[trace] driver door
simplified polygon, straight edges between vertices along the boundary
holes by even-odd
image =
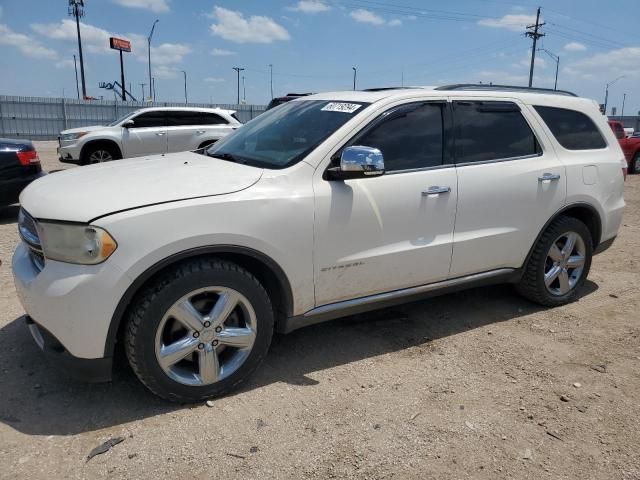
[[[346,144],[378,148],[383,153],[386,173],[382,176],[329,182],[323,178],[326,165],[317,169],[314,179],[315,200],[316,204],[314,250],[314,266],[316,306],[440,281],[448,278],[451,259],[457,196],[456,171],[448,152],[450,112],[445,101],[405,104],[386,112]]]
[[[166,115],[164,111],[147,111],[133,118],[133,125],[123,129],[123,153],[125,158],[154,154],[168,153],[168,141]]]

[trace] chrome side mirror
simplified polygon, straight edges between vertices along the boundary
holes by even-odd
[[[135,123],[134,120],[130,119],[124,122],[123,122],[121,126],[125,128],[129,128],[133,127]]]
[[[327,179],[335,180],[339,180],[378,176],[383,175],[385,171],[383,154],[379,149],[365,146],[351,146],[346,148],[341,152],[340,162],[340,166],[328,169],[327,174]]]

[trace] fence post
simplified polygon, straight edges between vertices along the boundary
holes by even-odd
[[[63,96],[62,100],[63,118],[63,122],[64,128],[66,131],[67,127],[67,119],[66,104],[65,99]]]

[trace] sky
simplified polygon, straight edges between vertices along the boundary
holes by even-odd
[[[620,110],[626,92],[625,114],[636,114],[640,109],[640,38],[637,34],[640,0],[514,0],[85,0],[85,12],[81,25],[88,95],[113,99],[113,93],[99,88],[98,83],[120,80],[118,52],[109,49],[110,35],[131,40],[133,52],[125,54],[125,77],[135,96],[141,98],[141,83],[148,83],[147,38],[154,20],[158,19],[152,42],[152,68],[158,101],[184,101],[184,70],[187,75],[189,102],[235,103],[237,91],[235,66],[242,67],[240,95],[247,103],[264,104],[271,100],[269,63],[273,66],[273,92],[276,97],[291,92],[316,92],[353,89],[353,67],[357,68],[357,88],[489,82],[505,84],[527,85],[532,41],[524,35],[525,27],[535,22],[536,7],[541,6],[542,37],[538,46],[534,86],[554,88],[556,57],[560,56],[558,86],[604,103],[605,85],[625,75],[610,86],[608,104]],[[76,95],[73,55],[78,53],[74,19],[67,14],[67,0],[0,0],[0,46],[4,67],[0,80],[0,94],[32,96],[72,97]]]

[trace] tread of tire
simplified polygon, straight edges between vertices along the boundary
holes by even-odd
[[[262,284],[250,272],[231,262],[209,258],[201,258],[181,263],[175,268],[169,270],[143,291],[135,303],[134,307],[130,313],[124,337],[125,351],[130,365],[136,376],[151,392],[160,397],[173,402],[182,402],[177,396],[164,393],[157,386],[154,378],[144,373],[137,362],[135,350],[135,341],[138,329],[143,319],[144,313],[167,284],[189,273],[218,269],[233,271],[245,276],[256,285],[270,304],[270,299]],[[244,376],[238,379],[229,389],[233,389],[243,382],[256,369],[261,361],[257,361],[253,369]],[[203,401],[211,397],[211,395],[202,395],[198,400]]]

